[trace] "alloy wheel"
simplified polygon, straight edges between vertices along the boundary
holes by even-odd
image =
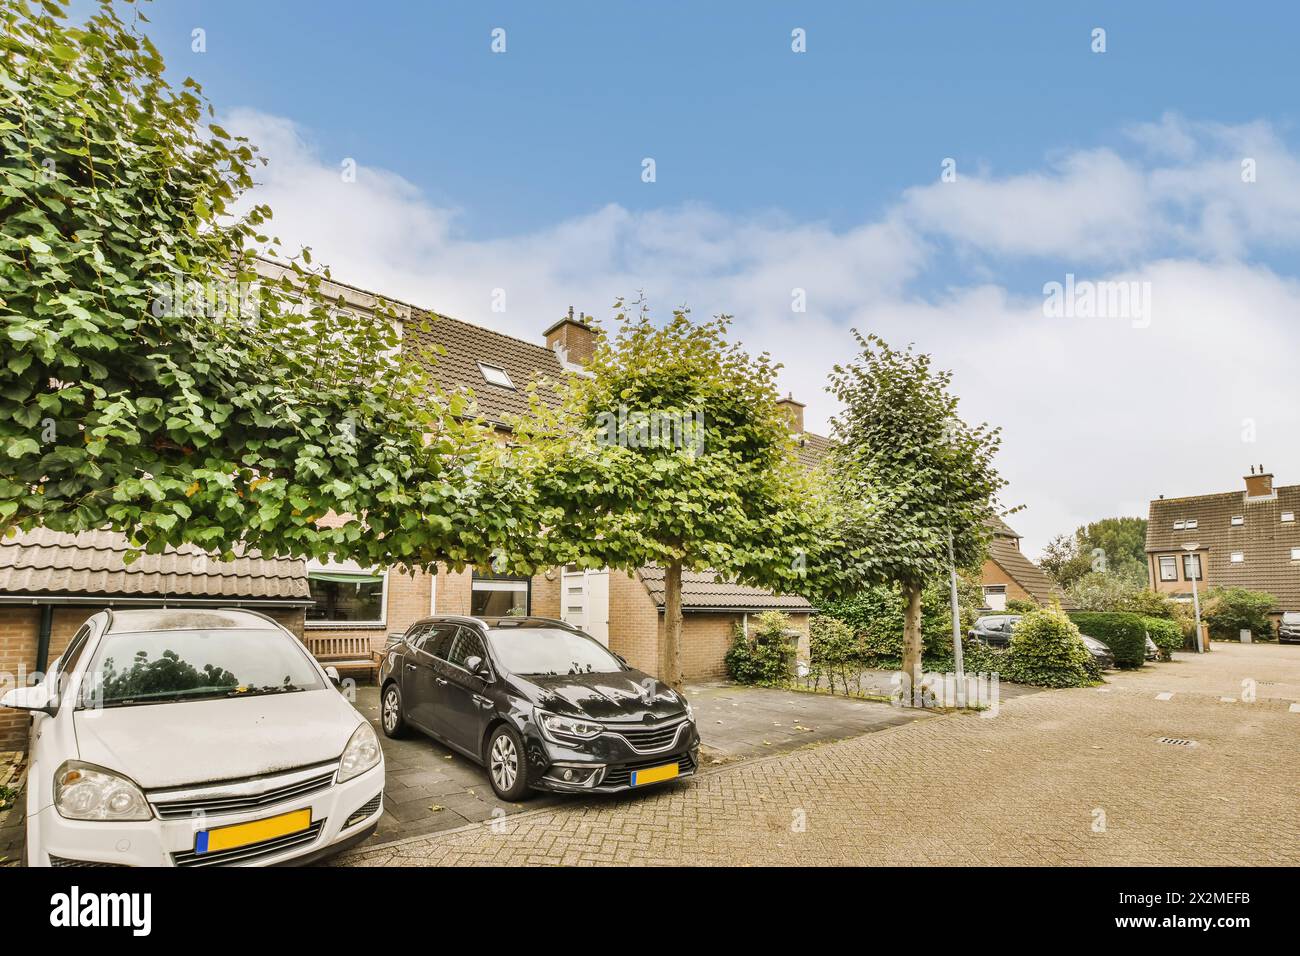
[[[382,716],[385,729],[390,733],[396,728],[399,717],[399,704],[398,695],[395,689],[390,689],[385,695],[383,705],[383,712]]]
[[[491,751],[490,768],[493,780],[501,791],[508,791],[513,787],[518,771],[518,756],[516,748],[512,740],[508,734],[502,733],[494,740]]]

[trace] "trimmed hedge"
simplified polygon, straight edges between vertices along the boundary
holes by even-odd
[[[1143,616],[1142,621],[1151,639],[1156,645],[1160,651],[1162,660],[1171,660],[1173,652],[1183,650],[1185,646],[1185,639],[1182,628],[1177,622],[1166,619]]]
[[[1072,612],[1068,615],[1081,632],[1106,644],[1114,654],[1116,666],[1133,668],[1142,666],[1145,660],[1147,627],[1144,618],[1136,614],[1120,612]]]
[[[1079,687],[1095,685],[1100,682],[1098,672],[1090,665],[1092,658],[1079,636],[1079,628],[1057,607],[1026,614],[1013,631],[1008,650],[1002,659],[1002,676],[1014,682],[1047,687]]]

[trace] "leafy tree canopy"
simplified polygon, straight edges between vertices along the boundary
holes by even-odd
[[[920,587],[949,573],[949,534],[958,567],[977,567],[986,553],[989,522],[999,514],[997,495],[1005,483],[992,464],[1000,442],[1000,429],[966,424],[958,415],[958,399],[950,392],[951,372],[935,370],[930,355],[892,348],[877,336],[855,333],[861,352],[854,362],[833,367],[830,390],[843,405],[843,412],[834,419],[829,481],[836,526],[824,559],[815,563],[825,573],[819,582],[828,594],[850,595],[870,584],[903,583]]]
[[[1081,526],[1071,535],[1059,535],[1048,544],[1040,565],[1065,589],[1084,576],[1095,572],[1107,574],[1140,587],[1146,584],[1148,577],[1145,544],[1147,520],[1135,517],[1119,517],[1104,519]]]
[[[0,61],[0,343],[0,531],[45,525],[64,532],[112,526],[151,552],[187,542],[225,554],[242,544],[273,554],[352,557],[366,564],[483,560],[526,514],[526,493],[478,427],[457,417],[459,399],[442,396],[400,349],[399,328],[385,305],[374,318],[356,316],[325,295],[308,251],[294,258],[285,279],[266,281],[251,250],[277,246],[266,228],[272,212],[258,204],[237,215],[236,204],[254,182],[257,148],[217,124],[197,82],[169,85],[158,49],[105,0],[83,25],[70,24],[64,0],[4,4]],[[329,512],[352,517],[328,529],[316,525]]]

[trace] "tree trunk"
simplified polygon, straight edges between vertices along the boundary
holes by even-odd
[[[681,657],[680,653],[682,625],[681,591],[682,573],[682,565],[680,560],[675,560],[668,565],[665,575],[665,622],[664,627],[665,637],[662,649],[661,679],[675,689],[680,690],[682,686]]]
[[[902,668],[908,679],[908,691],[911,698],[905,704],[910,705],[915,701],[922,675],[922,635],[921,631],[922,611],[921,603],[922,589],[919,584],[909,583],[904,585],[905,612]]]

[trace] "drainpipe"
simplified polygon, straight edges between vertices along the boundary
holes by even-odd
[[[44,674],[47,667],[52,626],[53,606],[49,604],[41,604],[40,609],[40,621],[38,635],[36,667],[36,672]]]

